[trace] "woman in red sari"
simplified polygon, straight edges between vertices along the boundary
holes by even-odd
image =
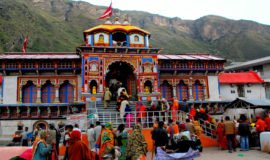
[[[222,121],[218,123],[217,128],[217,132],[218,140],[217,138],[218,144],[218,146],[222,149],[226,149],[227,147],[226,137],[224,133],[225,133],[224,130],[225,129],[224,126],[223,120],[220,120]]]

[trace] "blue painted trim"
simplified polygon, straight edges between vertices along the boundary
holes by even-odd
[[[84,68],[85,66],[84,61],[84,57],[82,57],[81,61],[82,59],[81,66],[81,71],[82,83],[83,88],[84,86]]]
[[[128,47],[130,46],[129,34],[127,32],[126,37],[127,48]]]
[[[67,103],[68,103],[68,84],[66,84],[65,88],[65,92],[64,95],[65,93],[65,98],[64,102]]]
[[[91,45],[92,46],[94,46],[94,36],[95,35],[91,34],[91,40],[92,38]]]
[[[48,99],[48,103],[52,102],[51,101],[50,97],[51,95],[51,91],[50,93],[51,87],[51,85],[49,85],[48,88],[48,94],[47,92]]]
[[[200,85],[196,84],[195,85],[195,97],[196,95],[195,100],[198,100],[199,98],[199,93],[198,95],[199,90],[198,92],[198,86]]]
[[[33,85],[31,85],[30,88],[30,94],[29,99],[29,103],[33,103],[33,96],[32,98],[33,94]]]
[[[220,82],[218,78],[218,91],[220,97]]]
[[[2,77],[2,87],[1,96],[3,99],[4,91],[4,77]]]
[[[112,34],[109,35],[109,40],[110,46],[113,46],[113,41]]]

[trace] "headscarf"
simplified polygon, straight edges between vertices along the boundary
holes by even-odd
[[[73,130],[71,133],[70,139],[68,141],[69,144],[75,143],[77,141],[81,140],[81,132],[78,130]]]
[[[108,122],[105,123],[105,128],[108,129],[112,129],[112,123]]]

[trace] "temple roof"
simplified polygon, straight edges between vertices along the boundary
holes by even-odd
[[[167,54],[160,54],[159,56],[158,54],[158,59],[165,60],[220,60],[225,61],[225,59],[211,55],[207,54],[177,54],[179,55],[173,54],[175,55],[169,54],[171,55]]]
[[[24,54],[20,52],[16,52],[12,53],[8,53],[0,54],[0,59],[78,59],[81,57],[75,53],[71,52],[59,53],[61,52],[29,52],[25,54]]]
[[[95,32],[93,31],[103,30],[111,32],[116,31],[123,30],[121,31],[129,32],[136,31],[143,32],[145,34],[150,35],[150,33],[149,32],[142,29],[138,27],[132,25],[116,24],[101,24],[103,25],[99,25],[95,27],[85,30],[84,33]]]
[[[219,77],[219,82],[223,84],[238,84],[255,83],[263,83],[264,81],[256,72],[251,71],[249,72],[230,73],[222,73]]]

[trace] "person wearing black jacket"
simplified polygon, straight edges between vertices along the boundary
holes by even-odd
[[[240,145],[241,151],[248,151],[249,149],[249,137],[251,134],[250,129],[250,125],[245,115],[241,115],[240,118],[240,123],[238,129],[238,133],[240,136]]]
[[[152,139],[154,140],[155,144],[155,154],[156,152],[156,148],[162,146],[166,146],[168,143],[168,136],[167,131],[163,128],[164,124],[164,122],[160,121],[158,124],[158,128],[154,129],[152,133]]]

